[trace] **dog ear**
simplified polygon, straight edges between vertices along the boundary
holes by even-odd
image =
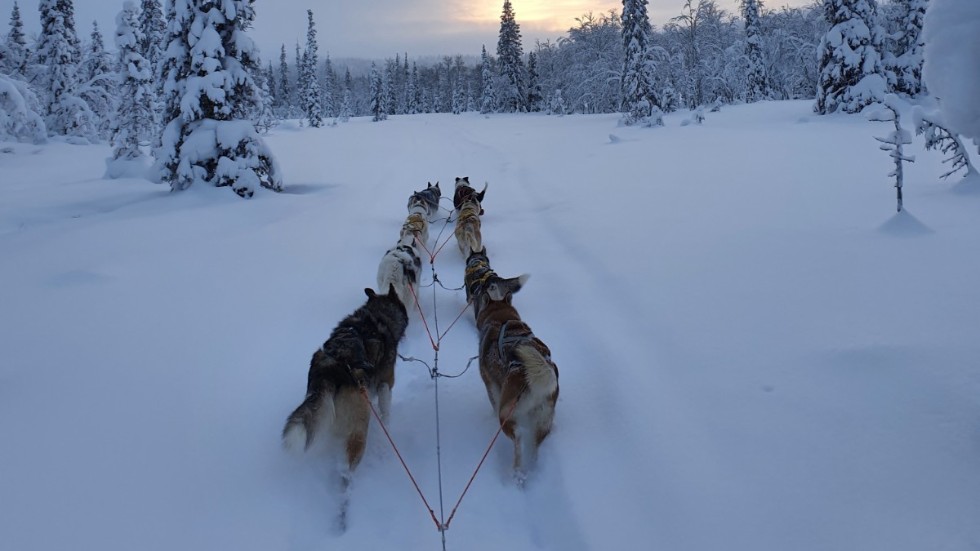
[[[484,189],[480,192],[476,194],[476,195],[478,199],[481,203],[483,202],[488,185],[486,182],[485,185]],[[481,214],[483,214],[482,212],[481,210]]]
[[[389,297],[397,298],[398,296],[393,283],[389,283],[389,289],[387,293]]]
[[[374,298],[377,296],[374,290],[370,288],[365,288],[364,291],[368,298]]]
[[[461,184],[459,183],[464,180],[463,179],[459,177],[456,177],[455,181],[457,186]]]
[[[499,301],[507,299],[520,290],[529,278],[529,274],[525,274],[514,278],[502,279],[497,278],[487,286],[487,293],[493,301]]]
[[[468,185],[469,185],[469,181],[468,176],[464,177],[461,179]]]

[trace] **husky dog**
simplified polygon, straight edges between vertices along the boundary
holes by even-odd
[[[421,275],[421,260],[412,237],[403,235],[399,243],[384,254],[379,264],[377,276],[377,289],[385,289],[392,285],[406,310],[413,308],[415,303],[413,288],[417,290]]]
[[[341,474],[345,489],[351,475],[363,456],[370,415],[370,406],[361,394],[363,389],[376,395],[381,417],[386,420],[390,412],[391,390],[394,383],[394,368],[397,355],[397,344],[404,335],[408,321],[407,310],[398,297],[393,285],[389,285],[387,294],[379,295],[369,288],[365,289],[367,302],[340,322],[323,345],[312,356],[309,372],[306,398],[288,418],[282,434],[283,444],[287,449],[304,450],[309,448],[317,434],[330,431],[326,434],[343,443],[346,454],[346,466]]]
[[[492,274],[479,284],[475,275],[467,278],[467,287],[474,283],[474,304],[477,315],[476,323],[479,334],[479,367],[489,398],[503,431],[514,443],[514,475],[518,485],[523,485],[528,473],[536,462],[538,447],[550,432],[559,391],[557,366],[552,360],[549,348],[536,337],[512,304],[512,297],[527,281],[527,274],[516,278],[504,279]]]
[[[482,249],[482,240],[480,216],[484,212],[481,205],[486,192],[486,186],[479,194],[469,184],[468,176],[461,178],[456,178],[454,198],[454,204],[456,216],[456,223],[454,232],[459,249],[463,256],[468,258],[471,253]]]
[[[427,245],[429,236],[428,226],[431,219],[438,211],[441,192],[438,182],[433,186],[430,182],[425,190],[414,192],[410,197],[408,204],[408,216],[401,230],[401,240],[409,238],[413,241],[417,240],[423,245]]]

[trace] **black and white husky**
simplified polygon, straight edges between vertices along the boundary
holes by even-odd
[[[414,237],[403,235],[398,244],[387,251],[380,261],[377,274],[377,285],[379,289],[386,289],[392,285],[406,310],[415,307],[415,301],[413,289],[417,289],[421,275],[421,261]]]

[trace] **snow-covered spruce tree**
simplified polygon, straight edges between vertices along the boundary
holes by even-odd
[[[289,70],[286,52],[284,43],[282,44],[280,53],[279,78],[279,84],[278,88],[279,92],[278,100],[276,107],[279,117],[285,117],[290,116],[294,95],[289,75]]]
[[[163,58],[167,77],[165,84],[169,113],[173,114],[164,131],[163,144],[156,159],[162,169],[162,180],[174,190],[184,190],[194,185],[229,187],[241,197],[250,197],[261,188],[279,191],[283,188],[279,170],[271,153],[248,119],[248,114],[254,107],[257,94],[251,72],[257,61],[257,51],[251,39],[245,34],[255,16],[252,0],[174,0],[168,27],[169,42]]]
[[[923,92],[922,75],[924,40],[922,31],[928,0],[894,0],[891,11],[895,14],[897,21],[891,21],[893,31],[886,41],[887,47],[884,56],[885,71],[890,89],[897,93],[911,97],[919,96]]]
[[[112,55],[105,50],[104,41],[97,22],[93,22],[93,29],[90,42],[85,52],[79,71],[80,76],[78,94],[87,104],[97,119],[98,134],[100,138],[107,139],[111,136],[111,120],[115,110],[115,104],[117,100],[117,73]]]
[[[256,100],[248,115],[253,124],[256,131],[262,134],[267,133],[270,129],[278,124],[279,120],[273,110],[273,98],[269,86],[270,82],[267,77],[267,73],[261,69],[261,63],[257,63],[250,70],[255,85],[256,95]]]
[[[651,113],[656,102],[652,88],[651,59],[649,48],[651,29],[647,11],[647,0],[623,0],[622,23],[622,38],[624,57],[621,79],[623,106],[623,124],[629,125],[638,124],[649,126]]]
[[[308,24],[306,49],[304,53],[303,78],[304,90],[304,104],[306,119],[311,127],[321,127],[323,119],[319,81],[317,76],[318,54],[318,46],[316,40],[316,32],[312,10],[307,10]]]
[[[527,67],[528,73],[528,90],[527,99],[528,111],[533,112],[537,112],[541,110],[541,105],[543,101],[542,90],[537,65],[537,55],[533,52],[528,52],[528,63]]]
[[[38,88],[46,91],[45,114],[47,128],[50,133],[92,139],[96,137],[95,117],[87,104],[77,94],[77,68],[78,60],[71,42],[69,30],[65,24],[66,16],[61,5],[64,0],[41,0],[39,4],[42,31],[37,46],[35,58],[40,84]]]
[[[58,10],[63,16],[63,23],[65,30],[65,35],[71,49],[73,59],[78,60],[81,58],[81,43],[78,37],[75,25],[73,0],[57,0],[55,4]]]
[[[465,109],[465,85],[463,81],[462,75],[458,75],[453,86],[452,95],[451,112],[454,114],[461,114]]]
[[[526,69],[523,62],[523,49],[519,24],[516,22],[515,15],[510,0],[504,0],[497,50],[497,64],[504,86],[498,93],[500,105],[506,112],[526,112]]]
[[[383,79],[375,64],[372,61],[370,75],[370,111],[374,122],[382,121],[387,119],[387,112],[385,109],[385,93]]]
[[[938,112],[929,114],[924,114],[918,106],[913,112],[915,130],[917,135],[924,135],[926,150],[938,150],[945,155],[950,155],[942,162],[950,164],[949,170],[940,176],[945,179],[954,174],[961,169],[965,171],[964,178],[976,177],[977,171],[971,162],[966,147],[957,135],[947,129]]]
[[[484,45],[482,49],[481,58],[481,66],[482,88],[480,113],[485,114],[496,112],[496,97],[494,89],[494,75],[492,63]]]
[[[413,68],[408,78],[406,89],[406,113],[411,114],[416,114],[419,112],[418,97],[418,74],[417,67],[413,61]]]
[[[162,7],[159,0],[141,0],[139,15],[139,25],[141,36],[138,51],[148,63],[153,77],[153,87],[154,93],[145,95],[144,99],[152,116],[152,123],[147,125],[140,131],[145,133],[139,137],[141,141],[154,143],[158,147],[162,130],[163,106],[161,100],[163,96],[163,84],[161,62],[162,54],[166,39],[166,24],[163,17]]]
[[[386,65],[382,80],[383,91],[382,93],[384,100],[385,112],[388,114],[395,114],[398,112],[397,97],[395,90],[397,85],[396,81],[397,65],[389,60]]]
[[[0,63],[0,71],[16,78],[22,78],[26,75],[29,52],[23,29],[23,23],[17,2],[15,2],[10,17],[10,28],[5,41],[5,55]]]
[[[562,117],[568,111],[563,97],[561,88],[557,88],[553,93],[550,101],[549,102],[549,109],[548,114],[554,114]]]
[[[147,97],[155,93],[154,78],[150,62],[141,55],[143,37],[136,6],[132,1],[127,0],[116,19],[115,45],[118,51],[118,65],[119,99],[112,122],[112,133],[111,142],[113,150],[108,177],[115,177],[112,161],[131,161],[139,159],[143,156],[140,147],[142,139],[147,136],[153,124],[152,102]]]
[[[871,113],[869,117],[871,121],[886,122],[892,122],[895,129],[885,137],[875,137],[881,144],[880,149],[888,152],[896,167],[888,176],[895,178],[896,195],[898,212],[903,211],[903,195],[902,191],[904,180],[904,163],[914,162],[915,158],[904,154],[904,146],[912,143],[911,134],[901,126],[900,107],[894,95],[889,94],[883,98],[883,107],[885,111]]]
[[[886,87],[881,54],[881,38],[883,32],[878,22],[875,0],[823,0],[825,16],[831,27],[822,39],[818,50],[820,73],[818,80],[817,96],[814,109],[819,115],[839,111],[855,113],[883,97]]]
[[[761,100],[770,99],[772,95],[767,74],[763,51],[760,14],[762,7],[762,0],[741,0],[741,11],[744,22],[745,35],[746,75],[746,101],[750,103]]]
[[[321,87],[321,108],[325,117],[332,117],[336,111],[335,100],[336,77],[329,54],[325,58],[323,80]]]
[[[44,143],[47,138],[47,130],[41,114],[41,106],[35,94],[26,83],[20,80],[0,74],[0,141],[30,141],[34,143]]]

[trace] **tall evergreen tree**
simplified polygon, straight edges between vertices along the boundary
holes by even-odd
[[[543,101],[541,85],[537,65],[537,55],[533,52],[529,52],[527,69],[528,73],[528,90],[527,99],[528,111],[533,112],[537,112],[541,110],[541,104]]]
[[[112,122],[112,160],[132,160],[142,158],[140,147],[142,139],[149,134],[153,124],[152,102],[146,98],[154,94],[154,77],[150,63],[140,52],[145,46],[136,6],[132,1],[127,0],[116,19],[115,45],[118,51],[118,63],[120,95]]]
[[[305,81],[305,54],[301,53],[300,45],[297,41],[295,49],[295,57],[294,64],[296,73],[295,86],[295,98],[294,105],[300,118],[304,117],[306,112],[305,95],[306,86]]]
[[[63,23],[65,30],[65,36],[71,48],[73,58],[77,60],[81,58],[81,43],[76,30],[74,14],[73,0],[57,0],[56,5],[58,10],[63,16]]]
[[[406,104],[405,112],[409,114],[416,114],[419,112],[417,87],[418,85],[418,73],[417,68],[413,62],[413,70],[407,77],[406,93],[405,106]]]
[[[484,44],[481,54],[481,67],[482,89],[480,113],[485,114],[496,112],[496,96],[494,88],[494,77],[492,63]]]
[[[65,23],[66,17],[62,4],[64,0],[41,0],[39,4],[42,31],[37,45],[36,60],[41,83],[39,88],[48,92],[45,107],[46,124],[50,133],[92,138],[96,135],[94,116],[86,103],[77,95],[78,81],[77,69],[78,58],[72,45],[68,28]]]
[[[307,9],[308,25],[306,49],[304,53],[303,80],[305,87],[303,92],[304,96],[305,115],[311,127],[321,127],[323,119],[319,81],[317,76],[318,56],[318,46],[316,40],[316,32],[313,15],[313,11]]]
[[[760,12],[762,8],[762,0],[741,0],[741,8],[745,31],[746,41],[745,51],[747,64],[746,79],[746,101],[753,102],[770,98],[772,94],[767,76],[762,44]]]
[[[387,119],[386,102],[383,79],[375,64],[372,61],[370,76],[370,113],[372,114],[374,122],[382,121]]]
[[[504,0],[497,50],[497,61],[500,74],[505,85],[504,89],[499,91],[501,104],[508,112],[522,112],[527,110],[526,70],[523,61],[523,49],[519,24],[516,22],[515,15],[510,0]]]
[[[7,35],[5,43],[6,49],[6,57],[0,63],[0,72],[5,72],[10,75],[18,78],[22,78],[26,75],[29,53],[25,36],[23,30],[23,23],[17,2],[15,2],[12,9],[10,19],[10,29]]]
[[[154,143],[159,146],[159,137],[162,130],[163,108],[161,99],[164,95],[162,74],[161,59],[166,36],[166,24],[164,20],[162,7],[159,0],[141,0],[138,17],[140,32],[140,42],[138,46],[138,51],[147,62],[154,77],[153,87],[156,93],[144,95],[143,100],[147,102],[147,107],[152,117],[152,123],[140,131],[146,134],[140,137],[145,140],[152,135]]]
[[[923,91],[922,76],[924,41],[922,33],[924,18],[928,4],[928,0],[895,0],[895,6],[898,11],[899,18],[897,31],[893,41],[894,49],[886,58],[886,68],[889,79],[889,83],[894,91],[912,97],[920,95]]]
[[[321,104],[323,113],[325,117],[332,117],[336,110],[335,101],[335,79],[335,75],[329,53],[325,58],[321,98]]]
[[[647,0],[623,0],[622,23],[621,31],[624,54],[624,60],[621,78],[624,116],[623,120],[624,124],[649,124],[654,107],[658,107],[652,87],[650,40],[651,28],[647,11]]]
[[[826,114],[838,111],[856,113],[868,105],[883,98],[886,88],[881,52],[882,31],[877,18],[877,6],[875,0],[823,0],[824,12],[831,29],[822,38],[818,51],[820,71],[815,109],[818,114]]]
[[[260,187],[278,191],[282,188],[281,178],[271,152],[257,133],[247,115],[255,110],[258,94],[252,74],[258,62],[257,50],[245,31],[254,19],[253,0],[172,0],[174,4],[168,30],[169,42],[163,59],[167,74],[168,111],[175,116],[168,122],[157,161],[162,167],[162,180],[174,190],[184,190],[196,184],[231,188],[238,196],[251,197]]]
[[[289,76],[289,69],[287,61],[287,56],[284,43],[282,44],[280,53],[279,78],[279,94],[277,107],[279,110],[279,116],[289,116],[294,95]]]
[[[98,135],[102,138],[109,138],[111,134],[111,119],[115,110],[117,77],[114,59],[105,49],[103,37],[98,27],[97,22],[93,21],[93,29],[90,42],[80,66],[78,95],[84,100],[97,118]]]

